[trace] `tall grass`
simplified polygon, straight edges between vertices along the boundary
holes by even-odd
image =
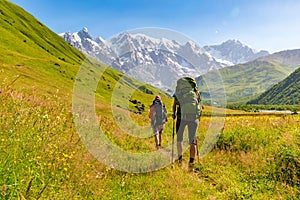
[[[299,134],[300,120],[299,116],[293,116],[266,116],[228,117],[226,123],[225,130],[221,135],[211,155],[204,159],[205,160],[210,158],[209,162],[213,164],[208,167],[199,166],[201,177],[212,179],[224,190],[225,187],[225,196],[232,198],[245,199],[298,199],[300,194],[299,185],[299,160],[300,156],[299,151]],[[219,178],[219,171],[225,172],[229,173],[227,177],[234,176],[228,179],[228,183],[226,186],[222,184],[223,175]],[[215,167],[219,168],[215,174],[211,169]],[[210,174],[208,177],[206,171]]]
[[[224,131],[212,152],[205,157],[195,161],[197,171],[194,175],[187,172],[186,163],[181,167],[174,164],[154,172],[142,174],[122,173],[102,164],[86,151],[76,131],[72,120],[71,105],[66,100],[57,94],[41,96],[34,94],[27,95],[9,88],[2,87],[0,95],[1,102],[0,133],[0,170],[2,193],[2,198],[7,199],[24,198],[29,199],[153,199],[299,199],[299,141],[300,119],[298,115],[277,117],[259,116],[227,117]],[[153,138],[137,140],[120,131],[110,118],[101,117],[105,129],[112,142],[130,151],[143,152],[153,151],[155,146]],[[210,123],[210,117],[202,117],[197,134],[200,146]],[[171,141],[171,120],[170,118],[163,136],[163,146]],[[107,115],[106,106],[98,110],[100,116]],[[137,115],[136,121],[145,120],[141,116]],[[183,156],[188,161],[188,150]]]
[[[0,132],[1,138],[1,175],[3,183],[1,183],[6,185],[7,190],[6,194],[11,198],[26,197],[31,197],[38,198],[46,192],[49,188],[53,187],[53,181],[62,176],[68,176],[69,170],[73,164],[69,161],[74,156],[76,148],[75,143],[78,139],[74,129],[70,111],[68,110],[68,106],[62,104],[61,101],[57,101],[58,96],[46,97],[38,97],[33,94],[29,96],[18,92],[12,89],[1,89],[1,114]]]

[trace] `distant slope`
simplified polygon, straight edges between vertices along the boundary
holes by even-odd
[[[291,105],[296,105],[300,103],[300,68],[299,68],[289,76],[279,83],[275,85],[270,89],[262,94],[256,99],[248,102],[248,104],[267,104],[276,105],[280,104]]]
[[[198,84],[204,95],[209,96],[208,88],[206,88],[204,80],[209,80],[213,81],[215,77],[219,72],[222,77],[223,85],[216,85],[209,89],[211,93],[217,93],[220,88],[224,86],[226,93],[227,103],[245,103],[251,98],[264,92],[270,88],[274,85],[282,80],[300,66],[300,49],[296,50],[291,50],[279,52],[265,57],[262,57],[254,61],[243,64],[225,68],[219,70],[211,72],[197,78]]]

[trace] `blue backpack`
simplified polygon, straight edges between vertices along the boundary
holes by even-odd
[[[167,114],[166,109],[163,103],[160,99],[156,99],[155,101],[154,99],[152,106],[154,106],[154,117],[155,115],[154,120],[155,120],[154,124],[157,125],[161,125],[165,123],[166,121]]]

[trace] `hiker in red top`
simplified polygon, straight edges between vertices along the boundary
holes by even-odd
[[[151,120],[151,127],[152,127],[155,138],[155,141],[157,149],[160,149],[161,147],[162,137],[162,133],[164,129],[164,125],[167,120],[167,112],[165,106],[162,101],[160,96],[158,94],[153,101],[152,105],[150,107],[149,117]]]

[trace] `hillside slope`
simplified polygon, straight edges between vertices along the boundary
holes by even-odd
[[[62,93],[72,93],[73,85],[75,79],[79,68],[83,63],[88,63],[101,70],[105,70],[106,78],[118,81],[124,74],[105,65],[94,60],[89,59],[83,54],[72,46],[68,44],[60,37],[55,33],[50,30],[38,20],[21,8],[5,0],[0,2],[0,18],[1,22],[0,31],[0,55],[1,53],[0,64],[1,69],[0,78],[4,81],[1,83],[4,87],[13,83],[13,87],[30,92],[34,88],[38,88],[37,92],[43,93],[58,90]],[[124,76],[128,81],[127,86],[133,89],[139,85],[144,85],[142,82],[136,81],[128,76]],[[100,79],[99,88],[103,92],[108,90],[106,81]],[[148,89],[156,93],[161,93],[152,86]],[[148,86],[144,86],[142,90],[145,92]]]
[[[276,105],[280,104],[289,105],[296,105],[300,103],[300,68],[299,68],[295,71],[289,76],[282,81],[275,85],[271,88],[259,96],[258,98],[248,102],[248,104],[267,104]]]
[[[2,72],[0,74],[0,78],[5,81],[4,86],[19,77],[13,86],[23,89],[33,87],[40,87],[41,90],[56,89],[62,89],[71,84],[81,63],[84,61],[85,57],[84,55],[71,46],[66,44],[62,39],[31,15],[19,7],[7,1],[0,1],[0,19],[1,23],[0,30],[0,52],[1,56],[0,61],[0,65]]]
[[[203,92],[203,94],[209,97],[208,89],[205,85],[205,81],[213,81],[215,77],[220,75],[222,79],[222,85],[217,84],[210,88],[209,87],[210,93],[217,93],[223,86],[226,92],[226,96],[228,103],[240,103],[245,102],[251,98],[258,95],[272,87],[275,84],[279,82],[285,78],[296,69],[300,66],[300,50],[289,50],[287,51],[280,52],[264,57],[260,58],[254,61],[243,64],[225,68],[205,74],[197,79],[200,88]]]

